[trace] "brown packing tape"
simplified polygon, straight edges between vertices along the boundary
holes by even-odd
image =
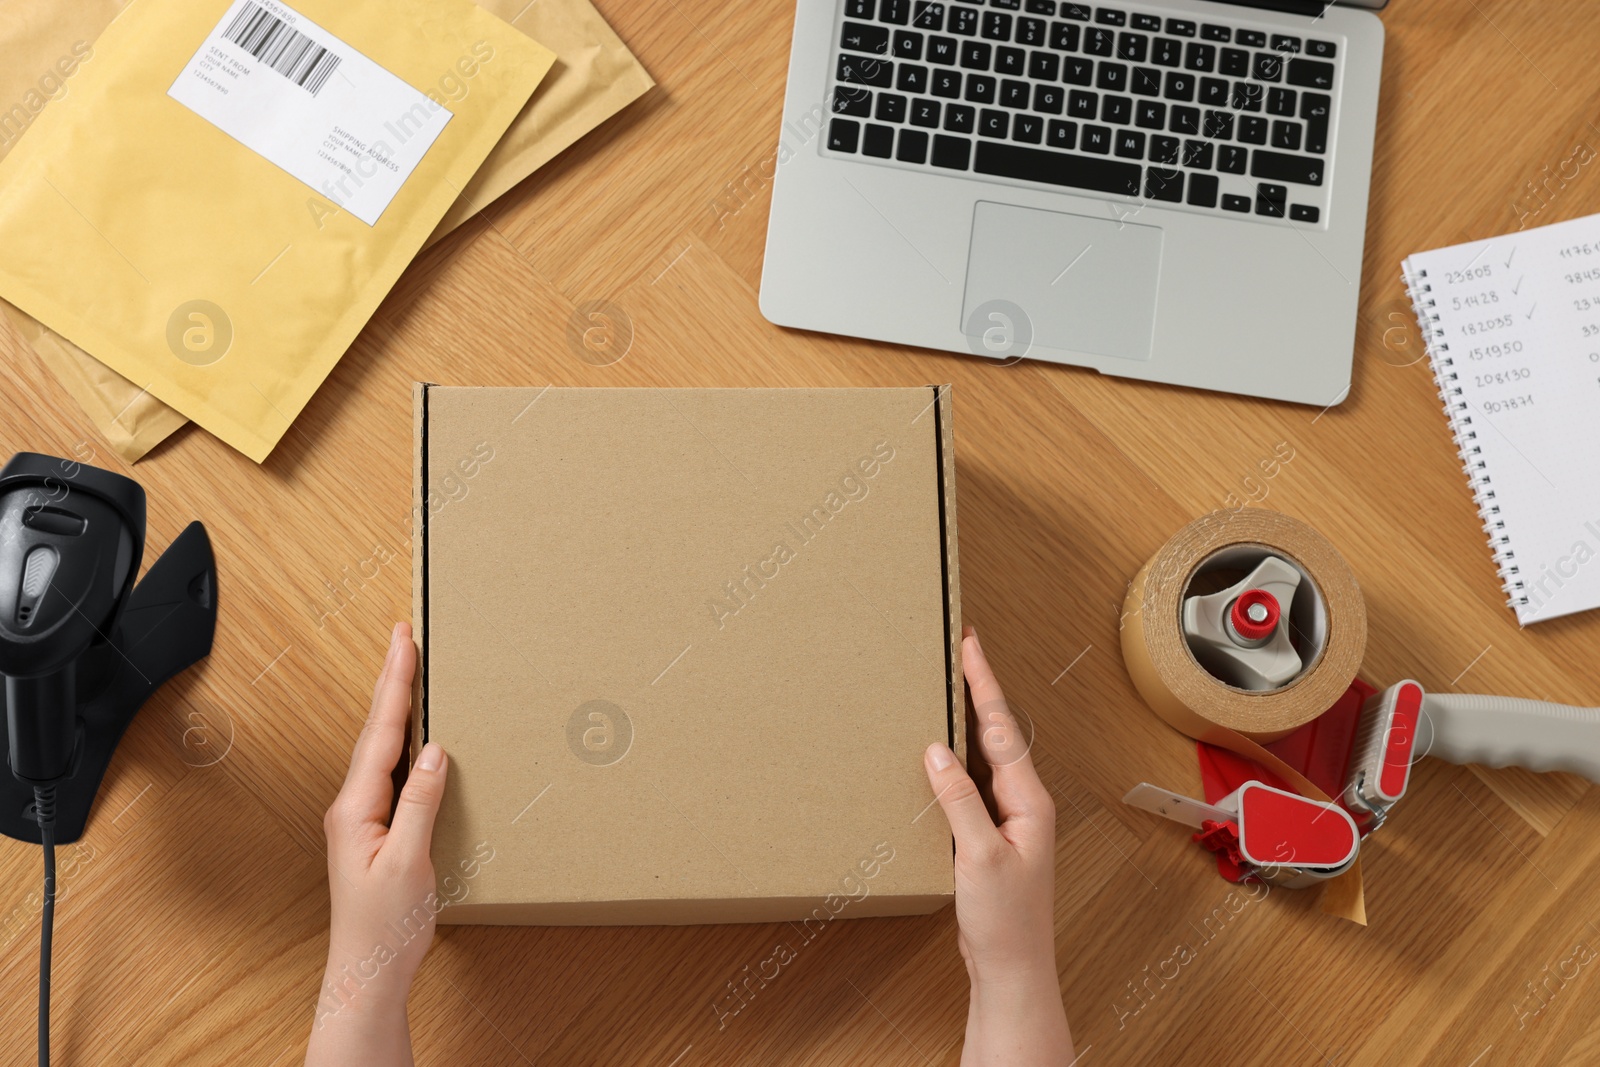
[[[554,51],[558,61],[428,239],[429,247],[653,86],[652,78],[588,0],[475,0],[483,8]],[[46,102],[71,92],[72,74],[60,72],[94,60],[91,44],[126,4],[126,0],[9,0],[0,16],[0,158],[4,157]],[[132,464],[189,420],[16,307],[0,301],[13,323],[105,437],[114,452]]]
[[[1212,512],[1181,529],[1143,566],[1131,583],[1125,601],[1121,641],[1126,669],[1142,697],[1159,716],[1188,737],[1225,749],[1264,765],[1310,798],[1331,800],[1323,790],[1262,746],[1291,732],[1328,710],[1354,679],[1365,649],[1366,609],[1353,573],[1332,544],[1305,523],[1276,512],[1249,508]],[[1250,692],[1222,683],[1196,660],[1182,634],[1181,613],[1184,594],[1198,574],[1232,548],[1260,548],[1286,558],[1310,577],[1326,609],[1327,631],[1321,647],[1303,673],[1288,685],[1270,692]],[[1325,912],[1366,924],[1359,860],[1347,873],[1325,883],[1320,903]]]

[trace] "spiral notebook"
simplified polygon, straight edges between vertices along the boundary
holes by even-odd
[[[1600,607],[1600,215],[1410,256],[1402,267],[1438,387],[1509,603],[1521,625]]]

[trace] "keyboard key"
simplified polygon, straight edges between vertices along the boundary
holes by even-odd
[[[984,38],[1000,41],[1007,41],[1011,40],[1012,16],[1000,12],[988,11],[983,14],[981,33]]]
[[[1229,211],[1247,213],[1251,211],[1251,200],[1246,196],[1231,194],[1225,194],[1222,198],[1222,209]]]
[[[928,92],[928,68],[917,64],[901,63],[898,67],[896,84],[897,88],[904,92],[914,94],[923,94]]]
[[[1009,117],[1006,112],[990,109],[985,109],[979,112],[978,131],[980,136],[1004,139],[1009,134]]]
[[[1312,56],[1323,58],[1331,58],[1335,56],[1337,51],[1336,45],[1332,42],[1307,39],[1306,44],[1306,54]]]
[[[1136,29],[1145,31],[1160,32],[1162,25],[1160,17],[1147,14],[1134,14],[1131,18],[1131,26]]]
[[[1251,155],[1251,176],[1267,180],[1318,186],[1322,184],[1325,164],[1323,160],[1311,157],[1256,150]]]
[[[1097,85],[1100,89],[1119,92],[1127,91],[1127,80],[1128,68],[1123,64],[1102,62],[1097,65]]]
[[[1050,30],[1050,47],[1057,51],[1078,51],[1081,30],[1079,26],[1063,22],[1052,22]]]
[[[1026,8],[1030,13],[1048,16],[1054,16],[1057,11],[1056,0],[1026,0]]]
[[[1187,45],[1184,65],[1186,69],[1199,72],[1209,72],[1214,70],[1217,50],[1215,45],[1192,42]]]
[[[1108,95],[1102,101],[1101,120],[1121,125],[1125,125],[1132,121],[1132,99],[1122,96]]]
[[[1083,51],[1088,54],[1097,56],[1108,57],[1113,55],[1115,48],[1115,37],[1112,31],[1095,27],[1084,31]]]
[[[1063,61],[1062,81],[1068,84],[1088,86],[1092,82],[1093,60],[1074,58],[1069,57]]]
[[[989,69],[992,57],[992,46],[986,43],[975,41],[970,41],[962,43],[960,64],[963,68],[971,70],[985,71]]]
[[[1095,125],[1085,125],[1082,131],[1081,148],[1085,151],[1100,154],[1108,154],[1111,148],[1112,140],[1112,131],[1107,127]]]
[[[1237,111],[1248,111],[1253,112],[1260,111],[1262,106],[1263,86],[1257,83],[1239,81],[1234,83],[1231,104],[1232,108]]]
[[[1021,9],[1021,0],[989,0],[990,5],[997,8],[1003,8],[1014,11]],[[968,0],[968,2],[975,2],[975,0]]]
[[[933,166],[952,169],[964,170],[968,168],[971,151],[971,143],[968,139],[941,134],[936,134],[933,139],[933,148],[931,162]]]
[[[860,135],[860,124],[850,119],[833,118],[830,123],[828,146],[830,150],[842,152],[856,152]]]
[[[889,93],[879,93],[876,104],[875,115],[880,121],[898,123],[905,122],[907,102],[905,96]]]
[[[1301,50],[1301,43],[1299,38],[1291,36],[1274,34],[1271,38],[1270,46],[1273,51],[1298,54]]]
[[[888,61],[866,56],[845,55],[838,56],[836,81],[885,88],[891,84],[893,64]]]
[[[1026,61],[1026,53],[1022,49],[1010,47],[1000,47],[996,49],[995,60],[995,69],[997,73],[1020,76],[1025,73]]]
[[[1002,106],[1018,109],[1025,109],[1029,106],[1031,98],[1030,87],[1027,82],[1007,79],[1001,83],[999,101]]]
[[[977,147],[975,170],[981,173],[1136,197],[1140,190],[1141,168],[1138,164],[1109,159],[1095,159],[997,142],[982,142]]]
[[[1158,69],[1147,67],[1138,67],[1133,70],[1130,87],[1132,92],[1138,95],[1157,96],[1161,93],[1161,74]]]
[[[1060,14],[1064,18],[1076,21],[1090,21],[1090,9],[1088,5],[1076,3],[1062,3]]]
[[[1307,92],[1302,94],[1300,116],[1306,120],[1305,150],[1314,153],[1324,153],[1327,149],[1327,140],[1329,129],[1329,111],[1331,100],[1328,96]]]
[[[1166,23],[1166,33],[1181,37],[1194,37],[1196,32],[1195,22],[1169,18]]]
[[[1239,118],[1237,140],[1249,144],[1263,145],[1267,142],[1268,132],[1268,125],[1267,120],[1254,116],[1246,115]]]
[[[1219,72],[1234,78],[1241,78],[1248,77],[1250,69],[1250,54],[1242,49],[1232,48],[1224,48],[1220,50]]]
[[[1135,63],[1141,63],[1145,61],[1148,48],[1148,38],[1142,34],[1125,32],[1120,34],[1118,38],[1116,55],[1119,59]]]
[[[1077,124],[1069,121],[1055,120],[1050,120],[1047,125],[1047,132],[1048,144],[1052,147],[1064,149],[1071,149],[1075,148]]]
[[[1219,179],[1213,174],[1190,174],[1187,179],[1188,185],[1187,201],[1190,205],[1210,208],[1216,206],[1219,186]]]
[[[1293,152],[1299,151],[1301,147],[1302,128],[1299,123],[1288,120],[1274,120],[1272,124],[1271,143],[1273,147]]]
[[[910,0],[880,0],[878,17],[880,21],[897,25],[903,25],[908,22],[910,13]]]
[[[889,31],[883,27],[868,25],[848,21],[843,24],[840,41],[841,47],[852,51],[882,55],[888,53],[890,37]]]
[[[954,99],[960,96],[962,81],[962,75],[956,71],[948,70],[935,70],[931,82],[931,91],[934,96]]]
[[[1225,173],[1242,174],[1246,173],[1248,151],[1239,145],[1224,144],[1219,146],[1217,169]]]
[[[861,117],[869,117],[871,112],[873,94],[867,90],[851,86],[837,86],[834,91],[831,110],[834,114]]]
[[[1190,139],[1184,141],[1182,160],[1185,167],[1202,170],[1211,170],[1214,154],[1214,147],[1210,142]]]
[[[1231,41],[1231,31],[1229,27],[1204,23],[1201,27],[1201,37],[1207,40],[1223,42]]]
[[[1204,77],[1199,80],[1198,101],[1203,104],[1221,107],[1226,107],[1229,99],[1229,82],[1225,79]]]
[[[1094,118],[1098,112],[1098,99],[1095,93],[1078,90],[1069,92],[1067,113],[1072,117],[1081,118]]]
[[[964,36],[973,36],[977,34],[980,14],[977,10],[957,3],[950,11],[946,27],[948,32]]]
[[[1064,102],[1064,91],[1059,87],[1052,85],[1039,85],[1034,88],[1033,110],[1043,114],[1058,115],[1062,113]]]
[[[1239,29],[1236,34],[1235,39],[1239,45],[1254,48],[1265,48],[1267,44],[1267,35],[1261,31]]]
[[[1332,89],[1334,75],[1334,68],[1333,64],[1310,59],[1297,59],[1289,60],[1287,80],[1289,84],[1322,90]]]
[[[929,37],[927,48],[927,60],[932,63],[947,65],[954,65],[958,58],[958,43],[952,38],[939,36]]]
[[[973,74],[967,77],[965,93],[965,99],[978,104],[990,104],[995,101],[996,81],[992,76]]]
[[[1046,23],[1043,19],[1029,18],[1018,18],[1015,41],[1019,44],[1035,47],[1042,47],[1046,40]]]
[[[869,124],[865,128],[862,140],[862,151],[864,155],[887,159],[891,157],[894,141],[894,129],[888,126]]]
[[[846,0],[846,17],[854,19],[873,19],[875,6],[874,0]]]
[[[1279,82],[1282,76],[1283,62],[1281,57],[1273,53],[1267,52],[1256,52],[1253,58],[1253,75],[1257,80],[1267,82]]]
[[[1205,114],[1202,129],[1203,135],[1214,140],[1231,140],[1233,136],[1234,124],[1234,117],[1230,112],[1215,110],[1208,110]]]
[[[1178,67],[1181,62],[1181,47],[1179,43],[1167,38],[1159,38],[1154,43],[1151,54],[1151,61],[1156,64],[1169,67]]]
[[[1060,57],[1046,51],[1040,50],[1029,53],[1029,65],[1028,72],[1029,76],[1037,80],[1054,82],[1058,78],[1060,70]]]
[[[1166,77],[1165,94],[1166,99],[1181,101],[1193,101],[1195,92],[1195,78],[1191,74],[1175,72],[1169,72]]]
[[[1198,135],[1200,131],[1200,113],[1197,108],[1175,105],[1171,108],[1169,129],[1173,132],[1194,135]]]
[[[1145,196],[1150,199],[1176,203],[1182,201],[1184,176],[1180,171],[1151,167],[1146,169],[1145,182]]]
[[[894,37],[894,54],[897,59],[908,60],[920,60],[922,55],[923,37],[920,33],[904,31],[897,31]]]
[[[1134,159],[1142,159],[1145,148],[1145,135],[1134,130],[1118,130],[1115,135],[1114,153],[1120,157]]]
[[[1261,183],[1257,186],[1255,208],[1258,214],[1280,218],[1284,216],[1287,196],[1287,191],[1285,186]]]
[[[1180,148],[1180,142],[1178,138],[1162,135],[1152,135],[1150,139],[1150,147],[1149,158],[1151,162],[1172,165],[1176,165],[1178,161]]]
[[[933,128],[937,128],[940,122],[941,112],[941,104],[937,101],[926,99],[912,100],[910,111],[910,121],[912,125]]]
[[[1038,144],[1042,139],[1044,120],[1036,115],[1020,114],[1015,117],[1012,134],[1015,141]]]
[[[945,106],[944,129],[954,133],[972,134],[976,130],[976,108],[962,104],[952,103]]]
[[[1298,222],[1315,223],[1319,221],[1320,211],[1318,207],[1309,205],[1291,205],[1290,210],[1290,218]]]
[[[1267,95],[1266,109],[1268,113],[1281,116],[1294,116],[1296,109],[1296,90],[1275,87],[1270,89]]]
[[[1166,118],[1166,106],[1160,102],[1152,101],[1139,101],[1136,107],[1135,124],[1144,128],[1158,130],[1164,129]]]
[[[1096,21],[1103,24],[1115,26],[1121,26],[1126,23],[1126,13],[1117,9],[1099,8],[1096,12]]]
[[[928,0],[915,0],[913,7],[913,14],[912,25],[919,29],[937,31],[943,28],[945,12],[945,4]]]

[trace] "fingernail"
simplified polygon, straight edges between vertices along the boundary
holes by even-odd
[[[954,755],[945,744],[935,742],[926,751],[925,758],[930,768],[936,772],[944,771],[954,763]]]
[[[981,652],[981,644],[975,626],[970,629],[971,636],[975,644]]]
[[[440,767],[443,757],[442,749],[438,744],[430,742],[424,746],[417,762],[418,769],[425,771],[435,771]]]
[[[386,661],[393,657],[400,644],[400,624],[396,623],[391,632],[391,640],[386,655]]]

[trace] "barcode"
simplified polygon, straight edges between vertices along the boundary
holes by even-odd
[[[253,3],[246,3],[224,32],[223,36],[315,96],[340,63],[341,58],[289,26],[281,19]]]

